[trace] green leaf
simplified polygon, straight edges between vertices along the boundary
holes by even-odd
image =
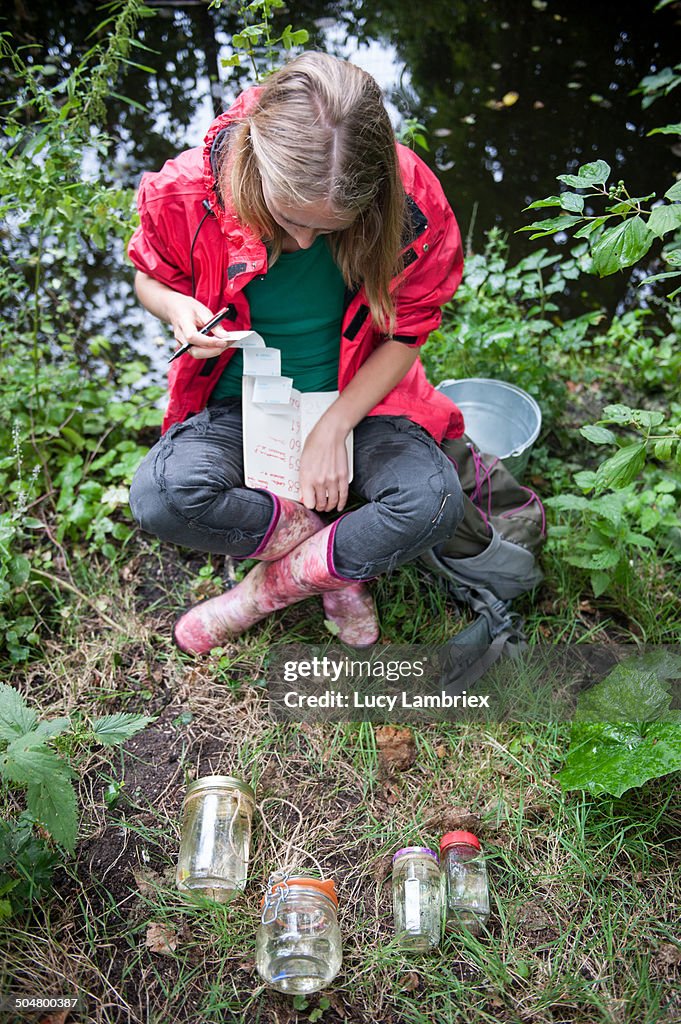
[[[602,412],[601,419],[605,421],[620,424],[627,424],[631,422],[633,410],[628,406],[621,404],[613,404],[605,407]]]
[[[12,741],[33,729],[37,720],[37,715],[35,711],[28,707],[24,699],[16,689],[0,682],[0,740]]]
[[[520,231],[532,231],[536,232],[530,236],[531,240],[541,237],[554,234],[559,231],[562,231],[580,222],[581,218],[568,214],[552,218],[548,218],[542,221],[536,222],[531,225],[518,229]]]
[[[654,454],[656,458],[662,461],[668,461],[672,456],[673,438],[664,438],[657,441],[654,446]]]
[[[655,237],[639,215],[625,220],[613,228],[608,228],[593,246],[591,250],[594,271],[601,277],[607,276],[635,263],[647,253]]]
[[[0,757],[0,773],[8,780],[22,786],[42,783],[53,774],[62,774],[70,770],[55,752],[44,745],[44,740],[30,733],[12,741]]]
[[[560,206],[565,210],[571,213],[580,214],[584,211],[584,197],[570,192],[567,192],[560,195]]]
[[[676,124],[670,124],[654,128],[647,133],[647,137],[658,134],[681,134],[681,122]]]
[[[561,197],[557,196],[551,196],[544,199],[534,201],[528,206],[523,209],[528,210],[538,208],[561,207]]]
[[[582,789],[595,795],[606,793],[619,797],[626,791],[681,768],[681,724],[661,722],[647,728],[644,736],[633,726],[620,725],[616,730],[604,723],[575,724],[572,728],[571,743],[564,767],[557,775],[563,790]]]
[[[594,794],[606,792],[616,796],[651,779],[681,768],[681,713],[671,709],[672,695],[664,681],[681,677],[681,658],[672,652],[663,650],[627,659],[616,666],[606,678],[579,697],[566,763],[558,777],[564,789],[584,789]]]
[[[681,656],[670,650],[662,649],[627,658],[615,666],[605,679],[579,695],[574,721],[595,722],[650,722],[662,720],[670,714],[675,717],[677,713],[670,710],[671,696],[668,681],[681,678]]]
[[[121,713],[114,714],[92,719],[91,724],[94,735],[98,741],[107,746],[113,746],[124,742],[156,719],[139,714]]]
[[[646,446],[645,442],[635,442],[622,448],[598,467],[597,474],[597,490],[603,490],[609,488],[622,488],[635,479],[642,469],[645,463],[645,454]]]
[[[619,551],[611,547],[599,549],[581,554],[577,552],[569,552],[564,555],[565,559],[568,563],[577,567],[589,570],[603,570],[616,567],[620,559],[620,555]]]
[[[667,190],[664,194],[666,198],[672,201],[681,201],[681,180],[679,180]],[[681,124],[678,127],[681,132]]]
[[[617,526],[619,525],[622,519],[623,512],[621,498],[616,494],[606,494],[592,499],[590,503],[590,509],[592,513],[599,517],[607,520]]]
[[[63,733],[66,729],[70,727],[71,723],[69,717],[61,717],[40,722],[31,735],[36,736],[43,742],[47,740]]]
[[[27,805],[32,814],[47,830],[55,841],[68,851],[73,852],[77,835],[78,819],[77,797],[71,782],[66,774],[55,772],[37,784],[29,786],[27,793]]]
[[[604,160],[596,160],[598,161],[588,163],[580,167],[576,176],[569,174],[558,176],[558,180],[562,181],[571,187],[584,188],[599,184],[604,184],[611,172],[610,166]]]
[[[635,409],[632,414],[632,418],[635,423],[645,428],[654,428],[660,426],[664,421],[664,414],[658,410],[645,410]]]
[[[610,574],[604,571],[597,570],[591,573],[590,580],[591,585],[594,596],[597,598],[606,592],[611,582],[611,578]]]
[[[616,435],[610,430],[604,427],[593,425],[584,425],[580,430],[581,435],[594,444],[609,444],[616,443],[617,439]]]
[[[652,210],[647,223],[648,229],[657,237],[662,237],[667,233],[676,229],[681,225],[681,203],[657,206]]]
[[[588,238],[595,231],[608,221],[609,217],[605,216],[600,217],[596,217],[590,220],[582,227],[574,233],[574,239]]]
[[[588,470],[582,470],[574,474],[574,482],[581,490],[588,491],[592,490],[595,486],[596,476],[595,472]]]
[[[545,504],[553,508],[563,511],[584,511],[590,509],[591,503],[585,496],[569,494],[562,494],[545,499]]]

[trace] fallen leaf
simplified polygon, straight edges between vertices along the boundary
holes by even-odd
[[[681,949],[672,943],[662,943],[657,951],[653,956],[651,961],[652,973],[654,977],[661,980],[667,978],[672,975],[681,970]]]
[[[412,731],[407,727],[381,726],[375,730],[375,737],[380,757],[386,766],[403,770],[409,767],[415,763],[417,753]]]
[[[549,930],[555,931],[555,919],[545,910],[543,906],[537,903],[528,903],[520,909],[518,916],[518,923],[521,930],[527,934]]]
[[[445,808],[441,816],[440,820],[443,832],[455,831],[460,830],[476,833],[481,824],[481,819],[480,815],[464,807],[453,806]]]
[[[325,997],[334,1011],[343,1021],[347,1020],[347,1009],[340,995],[334,992],[325,993]]]
[[[150,922],[147,928],[145,944],[152,952],[166,955],[170,955],[176,950],[178,943],[177,934],[173,928],[157,922]]]
[[[377,882],[383,881],[391,875],[392,869],[392,855],[387,855],[387,856],[379,858],[374,865],[372,872],[373,879]]]
[[[390,783],[387,783],[384,788],[386,803],[390,806],[396,805],[400,800],[400,791],[396,786]]]

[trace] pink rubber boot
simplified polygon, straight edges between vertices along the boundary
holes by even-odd
[[[349,585],[341,591],[327,592],[322,596],[325,618],[337,625],[339,639],[350,646],[363,647],[372,645],[379,637],[379,627],[374,603],[368,588],[360,582]],[[274,503],[274,511],[270,525],[261,543],[250,557],[263,561],[273,561],[283,556],[308,537],[324,528],[323,520],[313,511],[299,503],[268,492]]]
[[[288,606],[310,595],[339,590],[349,586],[356,590],[356,581],[345,581],[333,569],[331,553],[336,524],[334,523],[309,537],[286,555],[273,562],[261,562],[234,588],[219,596],[196,605],[177,620],[174,630],[174,639],[180,649],[189,654],[203,654],[237,636],[274,611]]]
[[[375,605],[369,589],[363,582],[354,582],[339,590],[324,593],[322,596],[325,618],[335,623],[338,628],[338,636],[341,641],[350,646],[360,648],[367,647],[377,642],[380,631]]]
[[[313,534],[324,528],[324,522],[316,513],[298,502],[278,496],[268,491],[269,496],[273,500],[274,508],[272,519],[266,533],[258,547],[249,557],[264,561],[273,561],[283,556]]]

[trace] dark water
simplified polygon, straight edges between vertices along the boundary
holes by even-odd
[[[678,99],[673,95],[642,111],[640,97],[630,95],[643,76],[677,62],[681,53],[681,3],[653,14],[654,1],[585,3],[581,0],[481,0],[466,3],[441,0],[337,3],[304,1],[284,12],[284,22],[310,30],[310,45],[352,60],[373,73],[384,89],[394,124],[413,116],[427,126],[430,152],[421,154],[439,174],[471,251],[480,250],[486,230],[496,225],[508,233],[514,259],[538,246],[512,232],[530,220],[522,207],[557,190],[556,176],[596,157],[605,158],[634,194],[663,193],[674,179],[681,157],[676,136],[644,136],[655,126],[678,120]],[[144,169],[155,169],[180,149],[200,142],[213,116],[253,79],[249,73],[221,67],[220,58],[231,54],[229,40],[241,24],[226,8],[210,11],[205,3],[152,4],[156,15],[142,23],[138,37],[155,52],[138,51],[132,56],[155,69],[154,76],[130,68],[118,89],[146,108],[145,112],[112,98],[107,129],[120,143],[109,171],[112,180],[134,185]],[[4,25],[38,62],[48,59],[63,76],[93,40],[86,37],[104,17],[95,4],[17,4]],[[161,368],[164,354],[152,344],[159,326],[137,310],[131,291],[132,272],[123,266],[121,256],[103,257],[91,256],[90,326],[120,338],[131,335]],[[613,306],[626,294],[628,277],[622,274],[599,288],[590,282],[590,300]]]

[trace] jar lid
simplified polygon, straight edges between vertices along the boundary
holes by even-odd
[[[436,852],[429,848],[421,846],[411,846],[398,850],[392,857],[393,865],[398,858],[408,854],[426,855],[432,857],[439,864],[439,858]]]
[[[479,840],[473,833],[466,831],[452,831],[444,834],[440,842],[440,852],[441,854],[449,847],[453,845],[468,845],[480,850],[481,846]]]
[[[335,888],[335,884],[332,879],[322,880],[312,877],[299,876],[275,883],[272,887],[272,892],[284,887],[290,887],[297,886],[318,891],[333,903],[336,908],[338,907],[338,899]],[[264,905],[265,897],[261,901],[261,907]]]
[[[235,789],[247,796],[250,800],[255,801],[255,793],[252,787],[237,777],[219,775],[203,776],[191,783],[187,788],[185,799],[186,800],[205,790],[214,788]]]

